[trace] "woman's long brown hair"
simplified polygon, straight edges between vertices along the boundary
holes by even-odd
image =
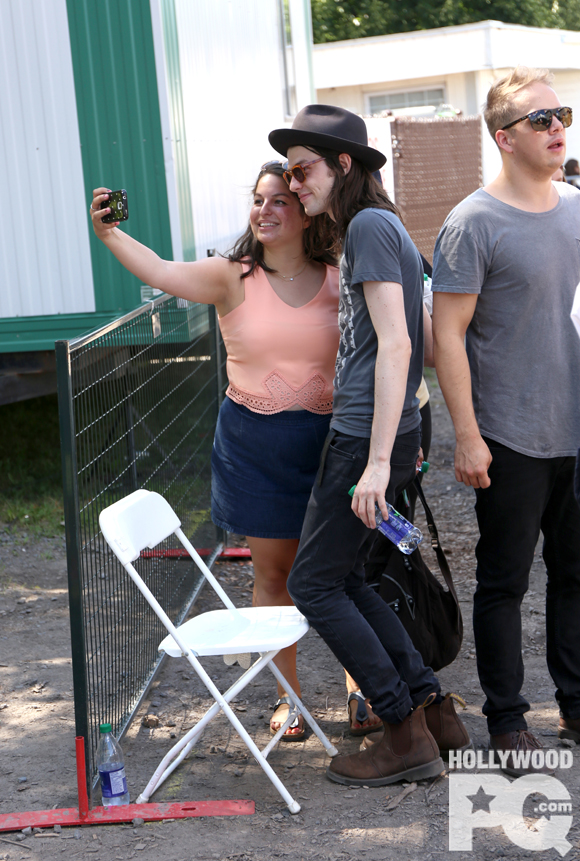
[[[334,226],[327,214],[312,217],[309,227],[305,228],[303,234],[305,259],[337,266],[337,258],[335,248]],[[243,260],[249,264],[250,268],[241,275],[242,279],[252,275],[257,266],[261,267],[264,271],[272,273],[277,272],[265,264],[264,257],[264,246],[256,239],[249,224],[245,232],[236,242],[233,247],[226,255],[231,262],[239,262]],[[278,176],[283,180],[284,169],[281,164],[274,163],[268,165],[260,171],[252,195],[256,193],[259,182],[265,175],[270,174]]]

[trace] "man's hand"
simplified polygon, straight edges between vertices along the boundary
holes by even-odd
[[[435,292],[433,321],[435,360],[438,379],[453,421],[456,437],[455,464],[455,475],[457,480],[475,488],[487,488],[491,483],[487,472],[492,459],[490,451],[480,434],[473,406],[470,369],[465,346],[465,336],[475,311],[478,295],[471,294]]]
[[[366,468],[357,485],[353,495],[352,510],[369,528],[376,528],[376,515],[375,506],[379,507],[384,519],[388,519],[388,511],[386,507],[385,496],[390,476],[390,464],[380,467],[368,463]]]
[[[487,472],[492,461],[492,457],[489,449],[482,437],[478,435],[465,440],[457,440],[455,452],[455,476],[457,481],[476,488],[487,488],[491,483]]]

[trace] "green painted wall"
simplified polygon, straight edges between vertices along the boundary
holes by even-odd
[[[87,333],[107,324],[120,315],[115,312],[106,313],[81,313],[9,318],[0,319],[0,353],[5,353],[40,350],[55,350],[55,340],[75,338],[82,334]]]
[[[67,0],[67,4],[87,206],[91,201],[93,187],[106,186],[112,189],[124,188],[128,191],[129,220],[123,224],[122,229],[166,258],[172,258],[172,252],[163,149],[149,0]],[[91,228],[91,251],[97,312],[122,313],[140,305],[140,282],[123,268],[95,237]]]

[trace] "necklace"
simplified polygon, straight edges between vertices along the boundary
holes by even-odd
[[[274,273],[279,277],[281,278],[285,281],[292,281],[302,273],[305,269],[308,263],[308,261],[306,261],[302,268],[293,276],[285,276],[278,272]]]

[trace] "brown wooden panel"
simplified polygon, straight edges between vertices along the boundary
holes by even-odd
[[[454,206],[482,185],[481,132],[481,121],[479,117],[434,119],[398,118],[392,123],[395,197],[408,231],[422,254],[431,262],[436,238],[446,217]]]

